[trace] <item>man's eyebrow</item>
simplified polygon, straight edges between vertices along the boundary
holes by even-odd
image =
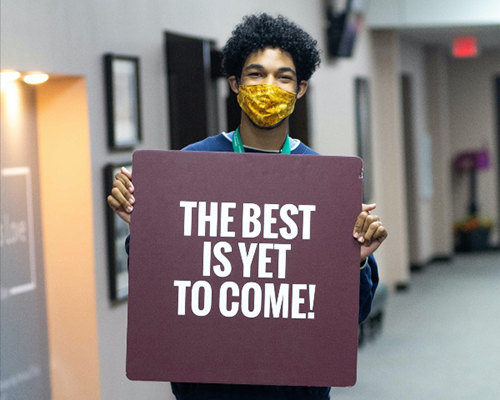
[[[244,70],[257,69],[264,69],[263,65],[259,64],[251,64],[247,66]],[[296,73],[292,68],[288,67],[283,67],[278,69],[281,72],[289,72],[293,74],[294,75],[296,75]]]
[[[294,75],[296,75],[296,73],[292,68],[288,67],[283,67],[278,70],[281,72],[289,72],[293,74]]]
[[[248,65],[245,69],[245,70],[254,69],[263,69],[264,67],[260,64],[252,64]]]

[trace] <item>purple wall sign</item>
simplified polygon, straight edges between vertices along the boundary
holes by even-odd
[[[359,281],[359,246],[352,236],[355,220],[361,209],[361,181],[362,160],[354,157],[303,156],[163,151],[136,151],[133,161],[136,206],[132,217],[131,232],[127,357],[127,377],[132,380],[305,386],[352,386],[356,380]]]

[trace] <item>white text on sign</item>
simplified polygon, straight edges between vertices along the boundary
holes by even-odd
[[[214,298],[218,300],[218,309],[221,315],[229,318],[241,314],[248,318],[255,318],[261,315],[266,318],[314,319],[315,284],[295,283],[270,283],[261,280],[277,278],[284,281],[287,277],[287,260],[292,249],[290,243],[237,243],[241,263],[235,271],[227,255],[236,251],[228,241],[223,240],[216,242],[204,241],[203,248],[202,277],[209,277],[213,274],[221,279],[228,278],[239,272],[243,278],[259,280],[247,282],[240,287],[236,282],[229,280],[222,282],[218,295],[213,293],[212,285],[207,280],[174,280],[173,285],[177,288],[178,294],[177,315],[186,315],[189,309],[195,315],[201,317],[208,315],[213,309]],[[268,240],[290,240],[295,239],[310,240],[312,217],[316,209],[316,205],[272,204],[264,204],[262,207],[254,203],[242,203],[241,208],[241,231],[237,237],[244,239],[261,237]],[[180,201],[180,206],[184,211],[183,235],[187,236],[233,238],[237,236],[233,227],[237,206],[235,202],[214,202]],[[198,226],[197,232],[193,232],[194,221]],[[214,256],[216,262],[214,266],[212,262]]]

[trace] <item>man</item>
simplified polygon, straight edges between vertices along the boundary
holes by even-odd
[[[250,152],[296,154],[319,154],[302,143],[288,136],[289,115],[293,112],[295,100],[301,98],[307,90],[307,82],[320,62],[319,53],[316,47],[317,42],[299,27],[281,16],[274,18],[266,14],[248,16],[234,31],[223,50],[223,67],[227,75],[231,88],[237,95],[238,103],[242,109],[240,125],[236,132],[222,133],[186,147],[185,151],[205,151]],[[172,389],[178,400],[199,399],[328,399],[330,389],[323,387],[295,387],[205,384],[172,383]],[[377,265],[372,255],[388,235],[378,217],[370,214],[376,205],[363,205],[363,210],[357,219],[352,236],[360,243],[360,300],[359,319],[360,323],[367,317],[378,281]],[[129,222],[134,202],[132,176],[126,169],[116,175],[113,191],[108,198],[108,204],[120,217]]]

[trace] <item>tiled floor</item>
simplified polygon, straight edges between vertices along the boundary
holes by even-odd
[[[332,388],[332,400],[366,399],[371,400],[500,400],[500,252],[481,253],[457,255],[452,262],[431,264],[421,272],[412,274],[410,289],[405,293],[390,293],[382,334],[373,341],[367,343],[359,350],[358,367],[358,383],[352,388]]]

